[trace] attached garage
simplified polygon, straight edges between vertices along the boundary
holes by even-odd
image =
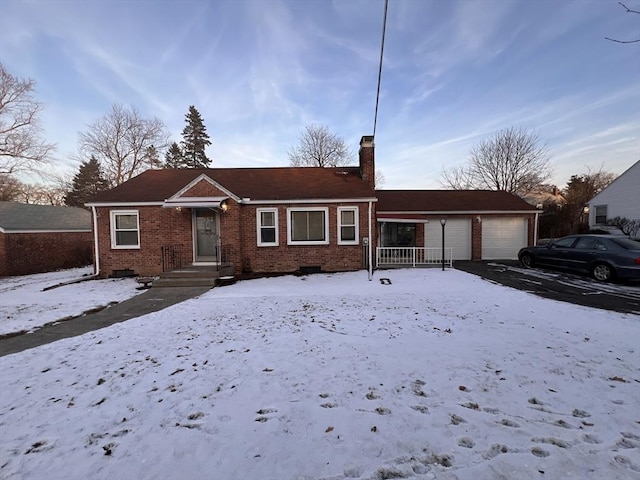
[[[471,219],[467,218],[457,219],[453,218],[449,218],[446,223],[445,228],[445,248],[452,248],[452,260],[471,260]],[[442,248],[442,225],[438,222],[431,221],[426,224],[425,233],[425,246],[429,248]]]
[[[486,217],[482,219],[482,260],[517,259],[517,255],[520,248],[527,246],[528,233],[527,224],[527,219],[522,217],[504,217],[488,218]]]
[[[514,194],[503,191],[473,190],[376,190],[378,201],[376,207],[376,219],[379,225],[391,222],[416,224],[415,235],[407,246],[435,248],[442,249],[442,232],[441,219],[446,219],[445,230],[445,248],[452,248],[452,260],[489,260],[516,259],[519,249],[535,242],[537,231],[538,210]],[[387,246],[384,228],[380,228],[379,246],[383,247]],[[424,235],[421,228],[424,224]]]

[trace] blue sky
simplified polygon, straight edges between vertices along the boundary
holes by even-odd
[[[46,140],[57,143],[57,166],[75,174],[78,164],[71,159],[77,150],[77,135],[91,121],[106,113],[114,101],[136,107],[144,116],[160,118],[178,142],[188,107],[192,103],[202,114],[213,144],[207,152],[217,167],[287,166],[287,153],[307,123],[323,124],[343,137],[356,153],[360,136],[372,134],[384,0],[188,0],[180,1],[158,0],[1,0],[0,5],[0,59],[12,74],[37,79],[36,97],[44,103],[43,124]],[[619,174],[640,158],[640,44],[623,45],[604,40],[605,36],[627,39],[640,38],[640,15],[628,14],[615,0],[390,0],[376,141],[376,166],[387,178],[383,188],[439,188],[442,168],[464,164],[470,147],[500,129],[515,126],[535,131],[550,147],[555,172],[552,182],[563,187],[571,175],[601,168]],[[628,7],[640,9],[640,0],[628,0]]]

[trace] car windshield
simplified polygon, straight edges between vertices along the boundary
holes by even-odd
[[[614,238],[610,239],[615,243],[621,246],[626,249],[633,250],[640,250],[640,241],[631,239],[629,238],[618,238],[612,239]]]

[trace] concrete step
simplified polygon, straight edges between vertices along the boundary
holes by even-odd
[[[161,277],[153,282],[152,287],[214,287],[219,279],[217,278],[180,278],[176,277],[170,278],[163,278]]]

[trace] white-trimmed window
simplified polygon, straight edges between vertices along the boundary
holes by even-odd
[[[110,212],[111,228],[111,247],[114,249],[140,249],[139,221],[139,215],[137,210],[125,211],[127,210],[113,210]]]
[[[279,246],[278,237],[278,212],[277,208],[263,208],[261,209],[257,209],[256,213],[257,217],[257,246]]]
[[[595,224],[602,225],[606,225],[607,223],[607,205],[602,205],[600,206],[595,206]]]
[[[359,237],[358,224],[358,207],[338,207],[338,244],[345,245],[357,245]]]
[[[287,208],[288,222],[288,230],[287,234],[288,240],[288,244],[299,245],[316,245],[329,244],[328,208],[324,207],[309,207],[305,208]]]

